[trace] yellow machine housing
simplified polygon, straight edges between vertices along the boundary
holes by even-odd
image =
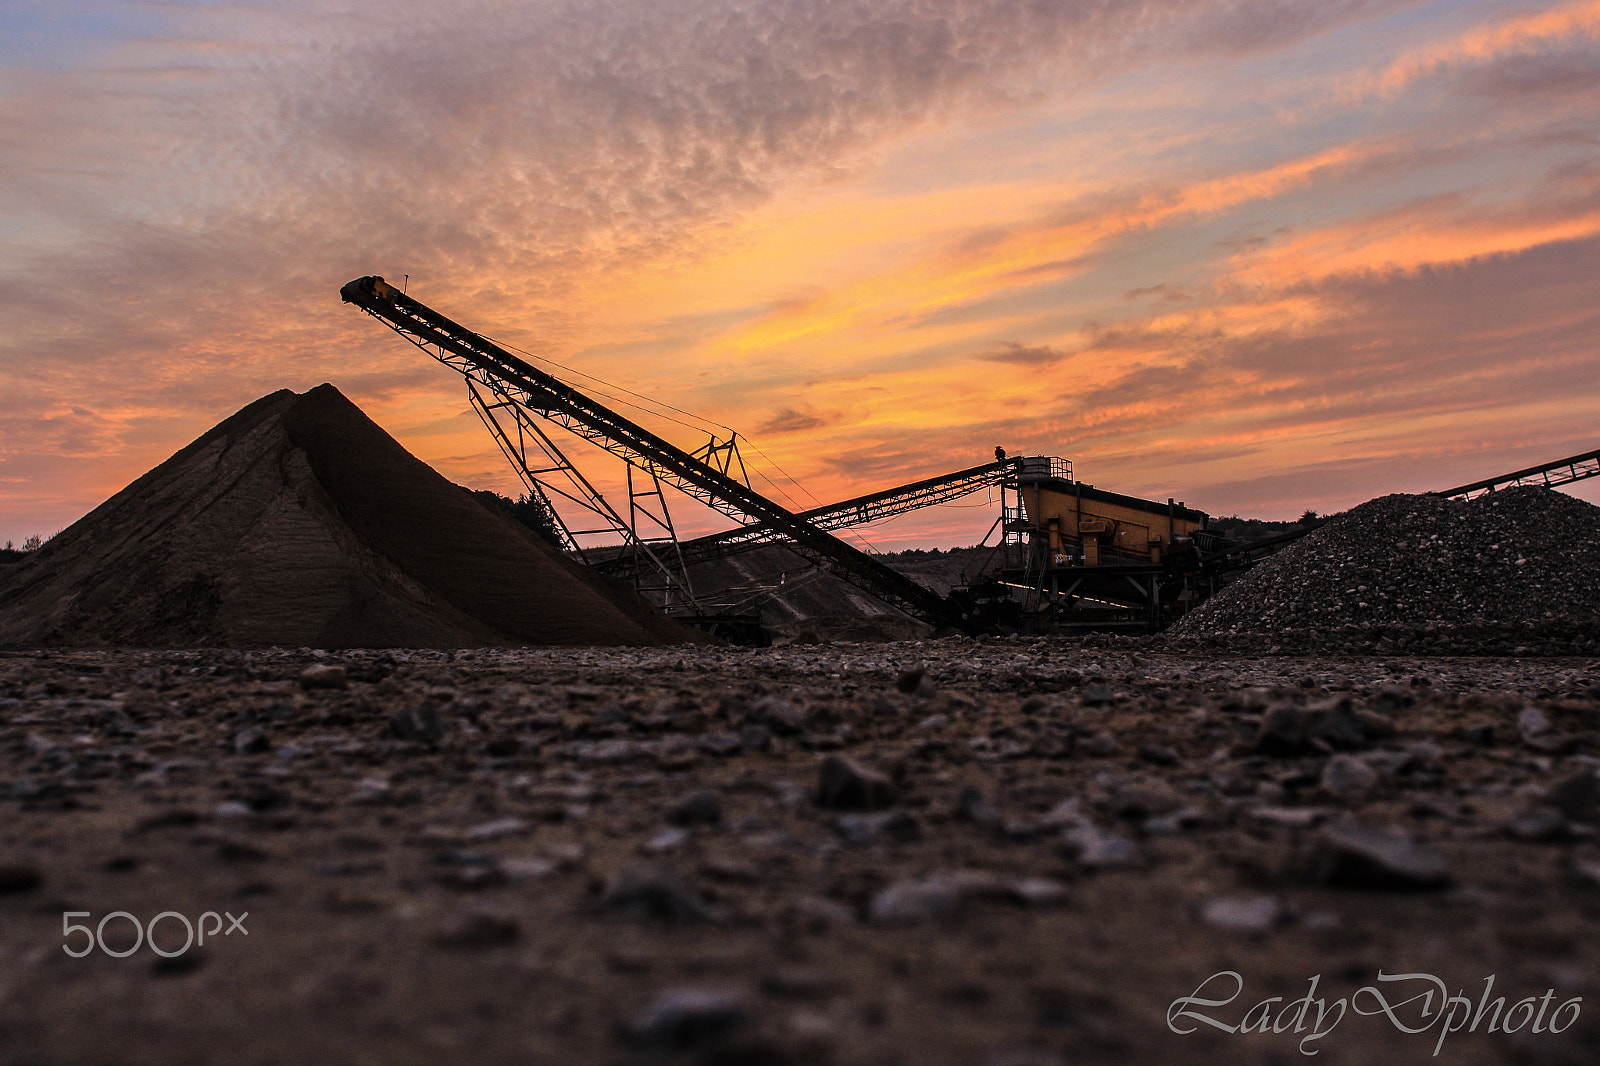
[[[1209,516],[1171,499],[1164,503],[1106,491],[1072,479],[1069,464],[1055,457],[1024,457],[1018,476],[1019,513],[1013,517],[1013,530],[1048,540],[1048,558],[1050,566],[1059,567],[1123,564],[1160,564],[1176,543],[1185,545],[1193,533],[1204,528]]]

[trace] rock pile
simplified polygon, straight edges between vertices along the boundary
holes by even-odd
[[[477,647],[522,644],[658,644],[695,640],[695,633],[665,618],[631,590],[571,563],[518,523],[487,508],[414,457],[329,384],[298,395],[285,389],[251,403],[22,560],[0,566],[0,646],[144,646]]]
[[[1176,624],[1163,639],[1170,648],[1246,645],[1258,649],[1392,652],[1403,651],[1443,654],[1593,654],[1600,629],[1600,508],[1565,494],[1542,488],[1517,488],[1462,502],[1428,496],[1390,495],[1356,507],[1263,563]]]

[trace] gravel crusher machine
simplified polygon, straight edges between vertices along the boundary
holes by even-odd
[[[766,638],[754,615],[737,611],[750,601],[749,589],[695,589],[691,571],[698,564],[777,543],[881,602],[931,624],[978,632],[999,623],[1026,629],[1070,627],[1158,629],[1261,560],[1317,528],[1315,521],[1275,536],[1241,544],[1208,530],[1209,516],[1169,497],[1164,503],[1108,491],[1075,479],[1070,460],[1049,456],[1009,457],[997,447],[994,461],[821,507],[796,512],[752,488],[735,431],[714,427],[706,443],[691,451],[669,442],[566,381],[419,302],[373,275],[343,285],[341,296],[465,378],[470,402],[522,479],[529,496],[562,548],[588,564],[630,581],[669,613],[741,643],[760,643]],[[946,598],[838,537],[835,532],[986,489],[999,491],[1002,512],[988,535],[1001,534],[987,565]],[[1600,475],[1600,450],[1435,493],[1460,500],[1514,485],[1555,485]],[[615,507],[568,458],[549,430],[565,430],[624,460],[627,504]],[[692,539],[678,538],[666,490],[677,490],[737,522],[731,530]],[[553,503],[555,497],[585,524],[576,527]]]

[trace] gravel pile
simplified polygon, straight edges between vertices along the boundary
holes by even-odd
[[[1261,564],[1172,627],[1162,639],[1169,647],[1238,646],[1284,651],[1408,651],[1441,654],[1594,654],[1600,623],[1600,508],[1562,493],[1542,488],[1516,488],[1462,503],[1430,496],[1392,495],[1373,500],[1350,511]]]

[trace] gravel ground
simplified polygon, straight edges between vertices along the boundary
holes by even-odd
[[[1428,1062],[1446,1020],[1423,978],[1387,983],[1378,975],[1429,974],[1476,1006],[1488,977],[1510,1013],[1531,996],[1548,1011],[1505,1032],[1448,1032],[1437,1062],[1589,1063],[1600,1040],[1600,779],[1600,662],[1590,658],[1216,657],[1093,637],[792,647],[755,651],[701,648],[444,652],[55,652],[0,655],[0,1062],[964,1063],[1171,1062]],[[164,911],[199,922],[208,942],[185,951],[177,916],[135,951],[131,920],[110,918],[96,947],[81,930],[119,910],[145,923]],[[1310,991],[1309,1019],[1282,1013]]]

